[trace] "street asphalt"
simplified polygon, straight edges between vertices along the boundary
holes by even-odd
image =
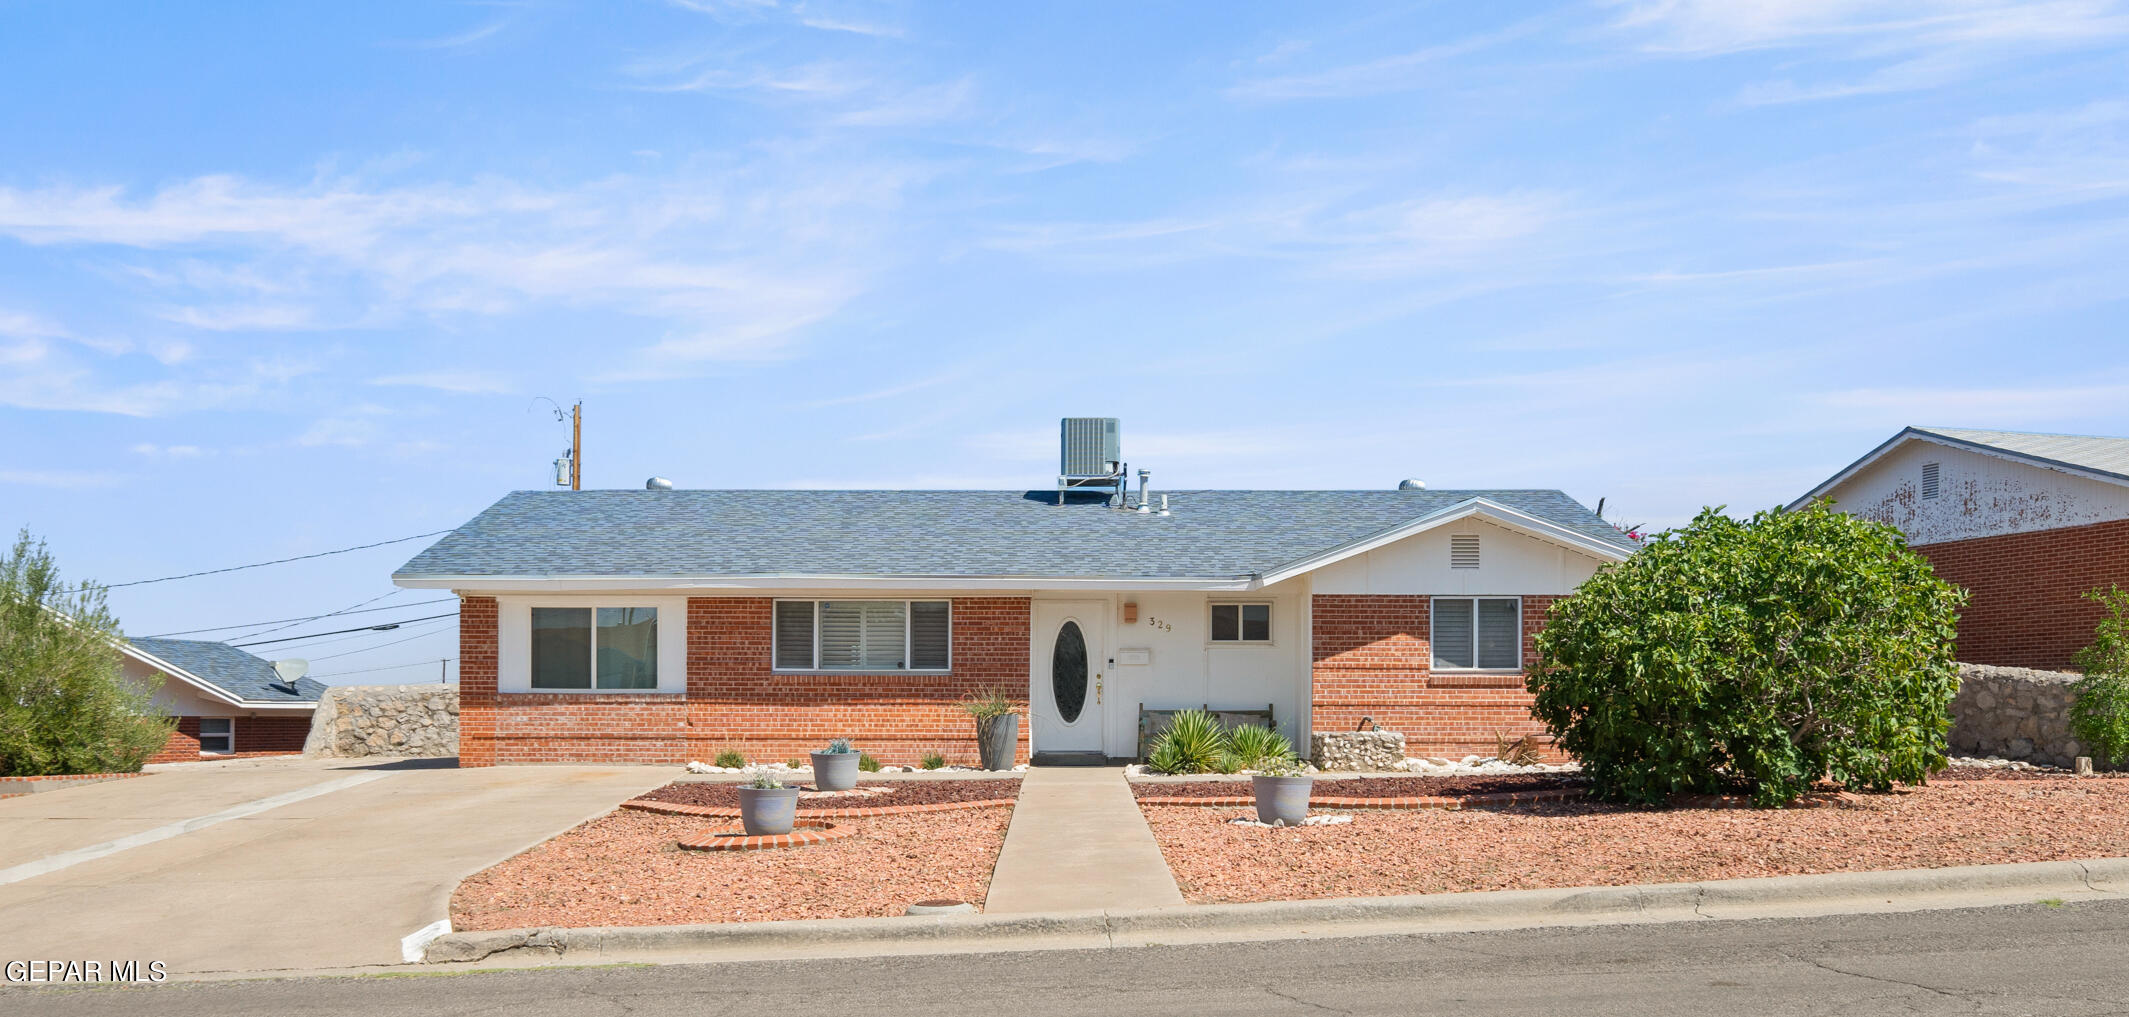
[[[0,988],[0,1014],[46,1017],[234,1017],[297,1014],[495,1014],[572,1017],[809,1013],[880,1017],[1084,1015],[1486,1014],[1521,1015],[2042,1014],[2129,1014],[2129,902],[2091,902],[1906,913],[1115,949],[690,965],[572,968],[426,975],[206,982],[125,988]]]

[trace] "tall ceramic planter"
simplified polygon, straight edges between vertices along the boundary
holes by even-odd
[[[1017,749],[1019,718],[1017,714],[1008,713],[979,722],[979,745],[982,764],[985,770],[1001,771],[1013,769]]]
[[[1256,775],[1251,778],[1258,820],[1266,824],[1300,825],[1308,814],[1313,777],[1308,775],[1292,776],[1274,776]]]
[[[788,834],[793,830],[795,823],[795,808],[800,792],[797,787],[765,788],[741,787],[739,791],[741,822],[746,834],[755,836]]]
[[[860,753],[854,752],[833,753],[827,752],[811,752],[810,756],[815,787],[821,791],[845,791],[854,788],[860,769]]]

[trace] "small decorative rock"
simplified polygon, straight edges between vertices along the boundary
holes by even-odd
[[[1299,826],[1320,826],[1350,824],[1354,818],[1351,814],[1323,814],[1308,816],[1300,821]],[[1268,824],[1249,816],[1241,816],[1228,820],[1228,824],[1258,828],[1283,828],[1289,825],[1282,821]]]
[[[2080,776],[2090,776],[2094,773],[2093,759],[2088,756],[2077,756],[2074,762],[2074,772]]]

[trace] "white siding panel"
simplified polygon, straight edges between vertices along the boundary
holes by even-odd
[[[1897,526],[1914,545],[2083,525],[2129,518],[2129,488],[2002,457],[1918,440],[1905,443],[1829,491],[1839,509]],[[1926,463],[1940,463],[1940,497],[1921,498],[1922,468]]]
[[[1490,595],[1560,595],[1569,593],[1600,566],[1598,559],[1480,519],[1465,519],[1350,558],[1310,573],[1314,592],[1327,594]],[[1478,535],[1481,547],[1480,568],[1450,568],[1452,535]]]

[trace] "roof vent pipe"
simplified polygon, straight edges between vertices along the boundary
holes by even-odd
[[[655,491],[668,491],[673,489],[673,482],[665,477],[653,476],[646,481],[644,489]]]
[[[1141,468],[1137,472],[1140,487],[1137,509],[1139,513],[1146,514],[1151,512],[1147,491],[1150,475],[1150,470]]]

